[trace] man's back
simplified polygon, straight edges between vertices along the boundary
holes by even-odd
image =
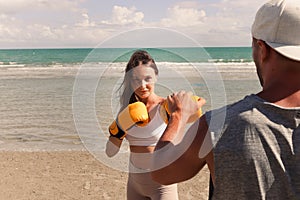
[[[211,124],[216,124],[210,127],[209,131],[215,133],[221,133],[220,137],[214,149],[215,169],[215,184],[214,199],[300,199],[300,108],[282,108],[266,102],[254,94],[247,97],[243,100],[218,111],[209,112],[206,116],[208,123],[213,120]],[[218,115],[222,116],[226,110],[226,117],[224,126],[217,126]],[[222,127],[221,130],[217,127]]]

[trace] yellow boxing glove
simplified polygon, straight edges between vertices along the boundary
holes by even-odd
[[[169,115],[170,115],[170,111],[169,109],[167,100],[166,99],[163,103],[162,109],[161,109],[160,113],[165,122],[168,123]],[[197,112],[190,116],[187,122],[187,123],[191,123],[195,121],[199,118],[201,117],[202,113],[202,111],[200,107],[197,111]],[[191,98],[195,101],[201,100],[199,99],[201,98],[195,95],[193,95]]]
[[[144,126],[149,122],[149,118],[148,114],[147,109],[144,103],[140,102],[134,102],[136,103],[129,104],[125,109],[120,112],[116,120],[115,119],[109,127],[109,132],[111,136],[116,137],[120,139],[123,139],[126,135],[129,128],[136,124],[140,126]]]

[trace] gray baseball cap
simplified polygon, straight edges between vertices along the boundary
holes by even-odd
[[[254,22],[252,26],[252,36],[257,39],[260,39],[264,41],[276,51],[284,56],[293,60],[300,61],[300,0],[273,0],[264,4],[258,11],[255,18]]]

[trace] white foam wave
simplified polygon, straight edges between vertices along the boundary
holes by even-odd
[[[126,62],[106,63],[108,62],[86,63],[70,63],[66,64],[56,63],[44,65],[45,64],[24,64],[10,63],[6,63],[0,62],[0,69],[3,68],[10,70],[10,69],[15,70],[13,69],[22,70],[45,70],[49,69],[56,70],[60,70],[77,69],[82,68],[91,69],[106,68],[112,70],[124,70],[127,64]],[[171,62],[156,62],[157,66],[160,68],[166,67],[182,69],[187,68],[195,68],[195,67],[204,69],[214,67],[220,69],[220,68],[233,69],[239,68],[242,69],[255,69],[255,65],[254,62],[237,63],[235,62],[226,62],[222,63],[222,62],[215,63],[211,62],[201,63],[191,63],[185,62],[187,63]]]

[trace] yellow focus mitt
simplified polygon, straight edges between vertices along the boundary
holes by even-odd
[[[168,123],[169,115],[170,115],[170,111],[168,106],[168,102],[166,99],[163,103],[162,109],[161,109],[160,113],[165,122]],[[199,118],[200,118],[202,114],[202,110],[200,107],[197,111],[197,112],[190,116],[187,122],[190,123],[194,122],[195,121]],[[194,94],[191,98],[195,101],[196,101],[200,100],[200,97],[199,97],[195,95]]]

